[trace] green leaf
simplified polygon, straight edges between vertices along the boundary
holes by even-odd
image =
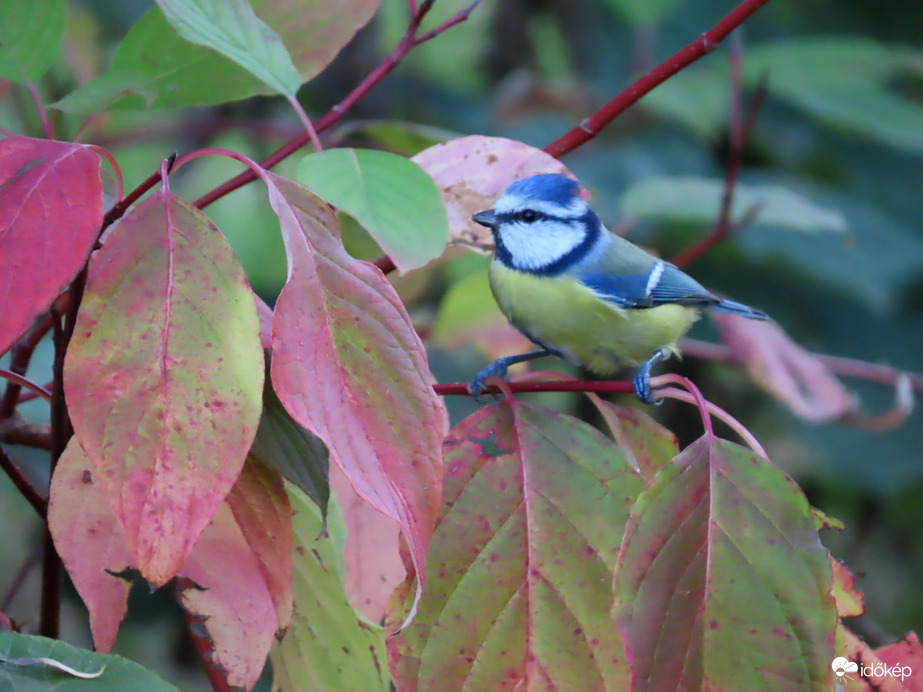
[[[829,690],[836,611],[830,588],[832,578],[828,553],[818,538],[809,504],[797,485],[769,462],[737,444],[703,436],[663,468],[639,496],[628,523],[614,580],[614,615],[631,655],[633,691],[648,692],[670,689],[810,690],[818,692]]]
[[[295,95],[301,83],[301,79],[279,35],[255,15],[247,0],[157,0],[167,19],[180,35],[193,43],[211,48],[230,58],[277,92],[291,96]]]
[[[18,83],[36,82],[55,60],[64,35],[66,20],[66,0],[0,0],[0,76]]]
[[[136,23],[118,46],[110,72],[143,72],[156,95],[152,107],[216,104],[274,92],[270,87],[229,58],[209,48],[191,43],[177,34],[159,7],[153,7]],[[374,13],[380,0],[338,0],[334,9],[328,0],[306,0],[296,3],[291,0],[251,0],[251,5],[257,16],[279,35],[300,75],[299,84],[308,81],[328,65],[359,28],[366,24]],[[118,108],[146,108],[144,99],[136,95],[118,101]]]
[[[717,219],[724,188],[724,181],[678,176],[646,180],[631,186],[624,194],[621,201],[624,213],[635,218],[650,218],[675,222],[713,224]],[[731,218],[738,219],[750,210],[759,207],[753,223],[809,232],[825,231],[844,232],[848,227],[845,219],[839,211],[822,207],[780,185],[761,185],[757,186],[737,184]]]
[[[75,115],[88,115],[105,109],[132,95],[142,98],[146,109],[152,105],[157,95],[157,89],[154,80],[143,72],[133,70],[125,71],[111,72],[77,88],[49,107]]]
[[[62,642],[42,637],[5,632],[0,634],[0,689],[18,692],[47,692],[52,689],[56,692],[109,692],[116,690],[123,692],[178,692],[180,691],[140,665],[120,656],[94,653]],[[39,662],[28,665],[10,664],[9,660],[50,658],[80,672],[94,674],[102,670],[102,674],[90,679],[81,679],[54,666]]]
[[[728,79],[726,73],[710,67],[704,69],[692,67],[676,75],[646,95],[641,102],[642,106],[653,111],[662,117],[674,119],[688,127],[700,137],[712,137],[727,127],[728,97]]]
[[[646,26],[655,24],[671,12],[677,4],[677,0],[607,0],[607,3],[632,24]]]
[[[285,409],[275,392],[270,377],[271,353],[266,351],[266,376],[264,386],[262,415],[252,447],[251,454],[281,473],[305,493],[326,513],[330,491],[328,477],[329,453],[322,441],[297,423]]]
[[[628,513],[643,484],[616,445],[597,430],[578,419],[519,402],[504,402],[499,408],[485,407],[459,424],[446,438],[443,504],[427,558],[428,580],[415,621],[397,636],[387,639],[392,673],[400,690],[610,690],[629,690],[628,665],[620,633],[610,622],[611,578]],[[391,598],[392,606],[410,605],[414,582],[412,573]],[[391,611],[388,622],[400,622],[402,613]]]
[[[334,149],[306,156],[299,166],[297,180],[329,203],[352,215],[367,229],[402,272],[422,266],[442,254],[448,239],[448,220],[439,191],[432,179],[420,166],[406,158],[385,152],[361,149]]]
[[[885,45],[869,39],[846,37],[827,37],[784,41],[755,48],[747,52],[743,65],[742,77],[745,83],[754,86],[764,72],[769,75],[772,95],[785,99],[823,121],[850,132],[866,136],[904,152],[923,153],[923,107],[889,88],[889,83],[896,78],[919,70],[920,54],[901,46]]]
[[[332,497],[325,530],[320,508],[293,485],[287,487],[294,512],[295,552],[295,609],[291,624],[283,641],[275,645],[271,653],[275,683],[282,692],[300,692],[306,690],[360,690],[364,692],[386,692],[390,689],[383,628],[368,623],[350,604],[344,590],[345,566],[342,553],[346,531],[338,503]]]

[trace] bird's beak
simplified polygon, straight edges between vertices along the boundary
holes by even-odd
[[[497,218],[495,212],[492,210],[486,210],[475,214],[472,216],[472,220],[481,225],[491,229],[491,230],[495,230],[497,226]]]

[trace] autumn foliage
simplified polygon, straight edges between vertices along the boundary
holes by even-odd
[[[341,146],[304,155],[292,180],[268,169],[336,122],[413,48],[466,20],[477,1],[430,28],[421,28],[433,2],[411,2],[407,33],[386,61],[327,115],[311,122],[296,98],[297,89],[330,63],[379,5],[368,0],[328,3],[159,0],[123,40],[110,71],[51,105],[60,113],[90,115],[111,109],[216,104],[265,93],[282,94],[305,130],[263,164],[231,150],[205,149],[165,156],[150,178],[125,194],[116,156],[93,144],[59,141],[40,101],[45,138],[10,132],[0,142],[0,347],[7,390],[0,406],[0,442],[50,450],[50,490],[36,488],[4,450],[2,467],[47,523],[39,638],[2,616],[0,638],[0,688],[51,689],[57,676],[81,681],[81,689],[176,689],[134,663],[112,655],[133,582],[174,589],[214,690],[254,688],[268,662],[279,690],[357,691],[546,690],[915,690],[907,681],[839,675],[830,665],[838,655],[871,666],[903,664],[923,676],[923,651],[916,636],[874,650],[841,623],[864,609],[850,573],[821,543],[819,531],[838,522],[818,511],[733,415],[705,401],[695,384],[675,375],[655,379],[661,396],[678,400],[700,436],[682,449],[675,435],[647,413],[602,399],[600,393],[631,391],[626,382],[596,383],[543,372],[494,383],[495,398],[451,427],[444,397],[465,392],[463,384],[439,384],[431,371],[426,337],[392,279],[460,252],[489,250],[491,239],[469,221],[515,179],[542,172],[571,173],[558,158],[582,144],[641,95],[708,52],[766,2],[744,1],[667,64],[543,151],[512,139],[474,135],[453,137],[408,155]],[[793,342],[781,328],[724,316],[718,322],[726,360],[738,361],[759,386],[805,420],[900,425],[913,402],[905,381],[895,411],[880,420],[863,415],[825,363]],[[286,282],[271,308],[257,295],[224,234],[202,208],[247,182],[261,188],[278,223],[287,262]],[[431,336],[442,346],[474,342],[493,355],[511,353],[521,338],[498,317],[482,280],[450,299]],[[96,654],[56,642],[60,590],[57,555],[87,609]],[[173,179],[207,157],[233,161],[245,171],[196,202],[174,194]],[[47,65],[14,40],[0,59],[0,75],[31,92]],[[598,424],[533,403],[523,391],[585,391]],[[343,244],[344,225],[359,222],[385,254],[376,263],[355,258]],[[33,349],[50,332],[56,352],[47,387],[24,377]],[[50,402],[50,424],[36,433],[16,408],[35,396]],[[0,11],[7,26],[34,27],[25,5]],[[728,235],[734,211],[730,202],[720,212],[719,236]],[[818,225],[837,226],[839,219],[809,205]],[[735,442],[720,438],[713,426],[717,419],[730,426]],[[50,29],[46,50],[55,51],[61,36]],[[472,296],[490,309],[466,312]],[[49,12],[64,14],[64,3],[48,2]]]

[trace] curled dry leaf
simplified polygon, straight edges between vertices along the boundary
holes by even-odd
[[[527,176],[544,173],[561,173],[574,177],[561,162],[541,150],[510,139],[475,135],[457,139],[430,147],[411,159],[421,166],[434,180],[442,195],[449,221],[450,243],[460,243],[485,252],[492,250],[493,242],[489,230],[476,225],[470,218],[474,214],[492,207],[497,197],[514,181]]]
[[[759,322],[734,316],[715,313],[712,317],[721,329],[723,339],[742,363],[753,380],[796,414],[806,420],[817,423],[837,420],[856,409],[856,400],[844,386],[816,356],[794,342],[778,324],[772,321]]]

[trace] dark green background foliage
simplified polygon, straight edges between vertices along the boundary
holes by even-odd
[[[923,50],[923,4],[915,0],[870,3],[863,0],[775,0],[758,12],[742,31],[744,102],[765,70],[769,86],[767,99],[743,156],[742,183],[783,185],[821,206],[841,211],[850,227],[847,235],[752,225],[689,269],[703,284],[767,311],[801,344],[813,350],[923,371]],[[396,119],[455,132],[501,135],[542,147],[608,100],[631,80],[709,28],[735,3],[721,0],[484,0],[470,20],[416,50],[359,104],[329,139],[411,153],[431,143],[432,131],[401,138],[348,124],[361,119]],[[728,409],[756,434],[775,462],[797,478],[814,505],[847,523],[848,532],[824,535],[833,552],[859,574],[870,614],[854,627],[875,645],[923,624],[923,501],[923,414],[919,410],[896,432],[870,433],[838,425],[807,425],[753,386],[736,367],[688,359],[675,367],[695,380],[709,399]],[[629,186],[665,176],[722,177],[728,150],[728,43],[618,118],[600,137],[563,159],[593,194],[594,206],[611,227],[621,219],[620,198]],[[204,146],[223,146],[260,159],[299,131],[299,125],[282,99],[258,98],[209,108],[114,112],[89,138],[113,151],[125,173],[127,190],[149,175],[163,156]],[[54,102],[109,64],[116,44],[151,2],[83,0],[71,4],[64,52],[39,85],[46,103]],[[230,238],[258,292],[272,302],[285,276],[281,240],[262,191],[246,188],[209,207],[208,214]],[[385,0],[378,14],[327,70],[298,93],[310,116],[324,112],[354,87],[396,43],[406,26],[406,1]],[[201,684],[195,661],[178,661],[170,673],[164,661],[183,649],[179,625],[145,599],[123,626],[116,650],[182,685]],[[669,257],[709,231],[707,224],[648,219],[633,226],[631,236]],[[409,309],[422,324],[431,320],[446,287],[484,265],[481,257],[469,255],[441,267]],[[209,159],[181,170],[173,190],[192,200],[241,170],[227,160]],[[472,350],[436,351],[430,356],[439,381],[467,380],[486,359]],[[18,133],[40,133],[24,89],[13,89],[0,100],[0,125]],[[4,477],[0,481],[0,526],[39,526]],[[689,408],[668,404],[656,412],[687,444],[701,432]],[[892,392],[879,385],[848,381],[869,413],[891,405]],[[89,644],[79,603],[75,596],[67,605],[64,639]],[[0,562],[20,564],[32,535],[0,542]],[[351,247],[371,258],[381,254],[367,240],[347,234]],[[439,0],[436,20],[458,11],[460,0]],[[64,116],[58,136],[72,136],[83,119]],[[473,408],[469,401],[450,400],[453,422]],[[51,348],[40,350],[31,367],[47,371]],[[560,396],[553,406],[578,406],[576,398]],[[704,321],[693,335],[717,338]],[[0,574],[0,598],[15,576]],[[39,588],[30,582],[20,598],[28,602]],[[277,170],[293,176],[294,159]]]

